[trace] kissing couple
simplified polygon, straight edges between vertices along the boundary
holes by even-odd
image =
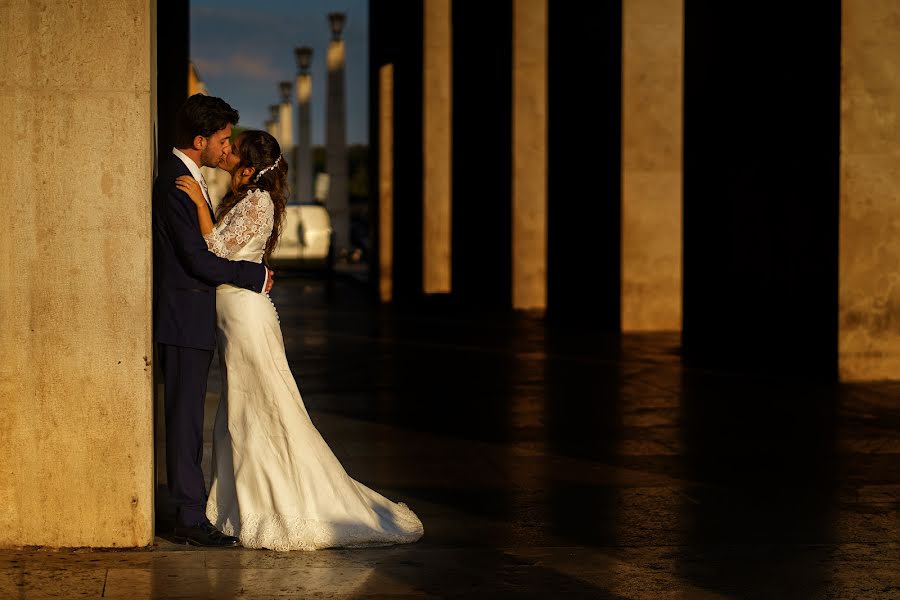
[[[392,502],[349,476],[310,420],[288,364],[277,311],[268,294],[275,277],[268,264],[280,233],[286,205],[288,165],[275,138],[265,131],[248,130],[230,140],[240,114],[220,98],[195,94],[177,112],[175,149],[161,162],[153,190],[154,293],[154,336],[164,379],[167,470],[168,487],[176,507],[175,540],[200,546],[302,550],[416,542],[423,534],[422,522],[405,504]],[[207,494],[202,469],[204,403],[210,364],[217,342],[222,364],[222,393],[215,418],[211,488]],[[201,166],[222,168],[231,174],[231,189],[214,213],[205,181],[200,171]]]

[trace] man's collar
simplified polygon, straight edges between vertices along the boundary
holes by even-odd
[[[198,181],[205,181],[196,163],[189,157],[178,149],[173,147],[172,153],[182,161],[187,167],[194,178]]]
[[[195,162],[192,159],[176,148],[173,148],[173,154],[181,160],[186,165],[194,179],[198,181],[201,185],[203,195],[209,207],[212,211],[212,203],[209,194],[206,181]]]

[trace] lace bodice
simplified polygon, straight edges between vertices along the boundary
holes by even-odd
[[[274,219],[274,207],[269,192],[257,189],[251,191],[220,219],[210,234],[203,236],[210,251],[218,256],[232,260],[245,260],[261,264],[267,242],[272,230]]]

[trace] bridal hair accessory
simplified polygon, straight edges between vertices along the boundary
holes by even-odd
[[[271,166],[265,168],[258,172],[253,181],[255,184],[259,180],[261,176],[262,176],[269,171],[277,167],[282,159],[281,154]]]

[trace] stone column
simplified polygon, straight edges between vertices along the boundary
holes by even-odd
[[[143,0],[96,0],[87,11],[82,3],[0,2],[0,60],[11,67],[0,80],[0,131],[5,132],[0,161],[15,176],[0,191],[0,210],[9,217],[0,240],[3,261],[0,275],[0,546],[103,547],[140,547],[153,542],[153,423],[151,313],[151,193],[154,157],[154,4]]]
[[[296,81],[296,93],[298,105],[298,135],[294,159],[293,169],[295,175],[293,196],[296,201],[311,201],[313,197],[313,162],[311,148],[311,106],[312,78],[309,71],[313,52],[311,47],[302,47],[294,49],[298,68],[298,73]]]
[[[393,226],[393,172],[394,164],[393,149],[394,139],[393,135],[394,123],[393,90],[394,71],[392,63],[380,67],[379,72],[379,157],[379,218],[379,297],[382,302],[391,302],[393,298],[393,247],[394,243]]]
[[[453,76],[452,187],[454,195],[452,209],[452,298],[455,303],[477,310],[508,310],[512,304],[512,194],[513,44],[512,3],[476,2],[459,1],[452,6]],[[398,118],[406,118],[406,114],[398,110]]]
[[[841,31],[841,0],[819,0],[813,12],[803,3],[760,2],[742,5],[738,20],[731,4],[686,1],[684,15],[683,274],[683,355],[690,365],[833,379],[837,375],[838,305]]]
[[[683,29],[684,0],[630,0],[623,3],[622,122],[622,289],[621,309],[623,331],[677,331],[681,329],[682,200],[681,196]]]
[[[280,142],[281,137],[280,112],[279,105],[269,105],[270,117],[266,122],[266,130]]]
[[[401,2],[394,0],[371,0],[369,4],[370,52],[370,112],[372,173],[379,173],[378,207],[369,214],[377,217],[378,226],[375,230],[379,252],[379,297],[398,306],[409,306],[422,300],[423,290],[423,129],[423,79],[424,75],[423,46],[423,1]]]
[[[900,33],[896,25],[900,18],[900,6],[887,0],[843,0],[842,8],[841,147],[840,170],[839,372],[843,381],[900,379],[900,200],[900,155],[897,151],[897,141],[900,130]]]
[[[513,202],[513,279],[512,300],[513,308],[540,311],[546,308],[547,242],[547,0],[513,0],[513,138],[512,142],[513,168],[512,198]]]
[[[346,143],[345,72],[345,43],[342,36],[346,15],[342,13],[329,13],[329,19],[331,24],[332,38],[327,54],[328,82],[327,92],[326,155],[326,167],[329,177],[329,187],[326,205],[329,211],[335,235],[336,251],[341,252],[350,249],[350,223],[348,185],[348,161]]]
[[[282,148],[282,152],[287,156],[293,147],[293,127],[291,93],[291,82],[287,81],[283,81],[279,83],[279,89],[281,97],[281,102],[278,106],[279,118],[279,134],[280,132],[279,143]]]
[[[452,153],[452,0],[425,0],[423,7],[423,63],[423,245],[423,286],[425,294],[450,292],[451,282]]]
[[[547,318],[555,323],[610,332],[620,332],[621,279],[621,170],[622,0],[582,3],[575,11],[568,3],[548,2],[548,66],[547,143],[548,147],[547,266]],[[591,79],[591,85],[585,85],[585,78]]]

